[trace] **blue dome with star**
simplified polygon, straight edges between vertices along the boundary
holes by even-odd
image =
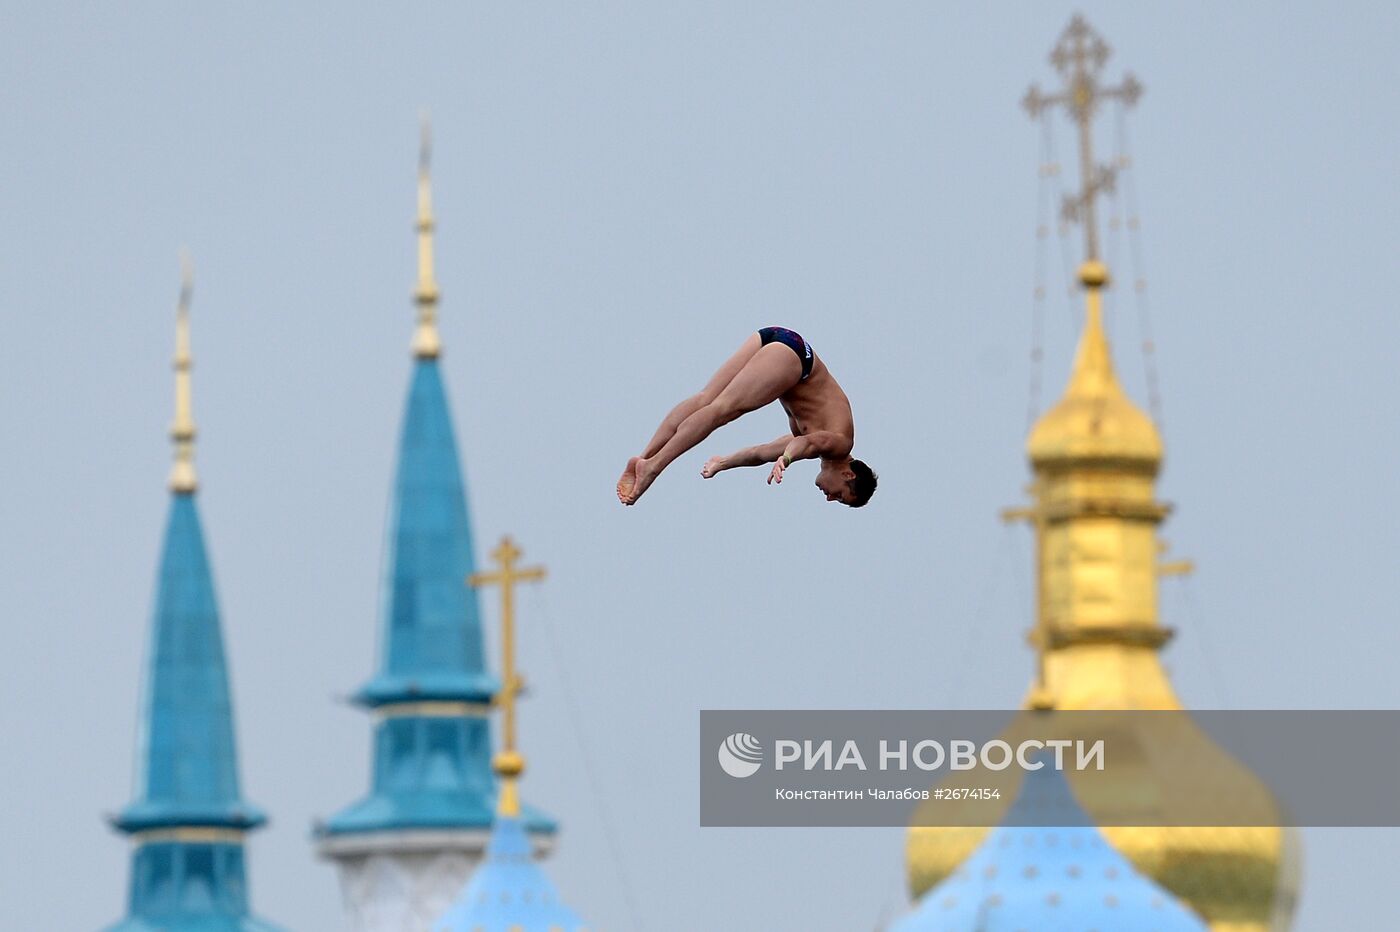
[[[532,856],[530,841],[519,818],[501,815],[497,817],[484,861],[477,868],[457,901],[433,927],[434,932],[588,932],[586,925],[575,913],[561,902],[551,881]]]
[[[1170,932],[1208,932],[1204,921],[1141,873],[1110,845],[1079,805],[1061,772],[1048,766],[1028,772],[1004,825],[996,827],[955,874],[926,893],[911,912],[894,923],[887,932]],[[1051,821],[1057,827],[1041,827]]]

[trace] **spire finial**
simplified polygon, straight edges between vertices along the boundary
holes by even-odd
[[[418,176],[416,229],[418,240],[418,279],[414,294],[417,310],[417,325],[413,342],[414,355],[421,359],[434,359],[441,353],[441,342],[437,327],[437,305],[439,293],[434,274],[433,237],[435,223],[432,211],[430,166],[431,154],[431,125],[427,111],[422,114]]]
[[[472,586],[497,585],[501,587],[502,660],[501,667],[502,685],[495,702],[502,708],[503,724],[502,748],[493,759],[493,769],[502,780],[497,809],[499,816],[515,817],[519,815],[519,799],[516,781],[525,768],[525,759],[516,748],[516,701],[524,680],[517,674],[515,666],[514,609],[514,590],[517,583],[543,580],[546,574],[544,566],[516,568],[522,552],[508,535],[502,537],[501,542],[491,555],[499,567],[495,572],[473,573],[466,581]]]
[[[1062,218],[1069,223],[1081,222],[1085,235],[1085,262],[1096,261],[1099,257],[1095,209],[1096,195],[1114,190],[1116,167],[1094,163],[1092,147],[1092,122],[1101,101],[1118,98],[1125,106],[1132,107],[1143,92],[1143,85],[1130,73],[1125,73],[1122,82],[1116,87],[1100,85],[1099,75],[1111,53],[1110,48],[1081,15],[1075,14],[1051,53],[1050,61],[1067,82],[1062,91],[1046,96],[1033,84],[1023,100],[1023,105],[1034,119],[1044,110],[1055,105],[1064,105],[1078,126],[1081,190],[1077,195],[1066,195],[1062,207]]]
[[[194,446],[196,430],[192,414],[191,387],[192,361],[189,328],[189,308],[192,292],[192,264],[187,250],[182,249],[180,254],[181,266],[181,283],[176,316],[176,345],[174,358],[175,384],[175,413],[170,432],[174,447],[174,462],[169,481],[171,491],[179,493],[193,493],[197,488],[197,478],[194,465]]]
[[[1079,268],[1079,279],[1086,289],[1086,322],[1076,353],[1066,394],[1070,396],[1099,397],[1124,394],[1115,373],[1106,333],[1103,326],[1102,289],[1108,282],[1107,267],[1097,260],[1087,260]]]

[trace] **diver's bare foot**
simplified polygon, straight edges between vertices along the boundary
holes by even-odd
[[[635,481],[629,499],[624,503],[628,504],[634,504],[650,486],[658,474],[648,461],[644,459],[638,459],[635,466]]]
[[[618,482],[616,491],[620,502],[629,505],[635,500],[634,489],[637,478],[637,465],[640,461],[640,457],[633,456],[627,463],[623,473]]]
[[[712,478],[725,468],[723,456],[716,456],[709,459],[702,467],[701,474],[704,479]]]

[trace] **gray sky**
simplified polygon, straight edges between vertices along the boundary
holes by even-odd
[[[549,869],[567,900],[604,930],[865,929],[903,905],[901,832],[698,829],[696,710],[708,707],[1000,707],[1018,702],[1029,677],[1029,539],[995,517],[1022,489],[1039,135],[1016,104],[1030,81],[1053,81],[1045,56],[1074,9],[1066,4],[509,4],[493,6],[264,5],[235,14],[185,5],[9,4],[0,31],[0,558],[0,721],[8,753],[0,820],[5,929],[97,928],[122,913],[128,852],[100,818],[129,800],[137,705],[169,459],[171,325],[182,242],[196,259],[194,330],[202,503],[231,657],[245,793],[274,819],[252,842],[252,890],[259,912],[300,932],[340,927],[335,873],[312,858],[308,827],[367,788],[369,719],[341,702],[372,670],[383,518],[409,364],[417,112],[433,110],[445,368],[467,472],[480,556],[508,529],[552,576],[522,601],[522,664],[535,687],[522,719],[527,798],[560,817],[564,835]],[[1400,549],[1394,272],[1400,221],[1399,9],[1393,4],[1085,4],[1083,9],[1148,90],[1130,124],[1165,402],[1167,537],[1201,566],[1194,581],[1164,587],[1164,617],[1182,631],[1165,659],[1192,707],[1396,707]],[[781,433],[777,411],[743,420],[676,465],[634,510],[617,506],[612,483],[670,403],[697,387],[750,330],[781,322],[806,334],[854,398],[861,454],[882,474],[881,492],[862,513],[823,503],[804,465],[778,490],[757,471],[699,480],[703,457]],[[1300,930],[1385,929],[1400,832],[1310,830]],[[1076,322],[1056,273],[1047,312],[1046,396],[1062,386]],[[1124,381],[1144,398],[1136,320],[1127,301],[1112,319]]]

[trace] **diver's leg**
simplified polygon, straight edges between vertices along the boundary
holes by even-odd
[[[633,504],[665,468],[682,454],[700,443],[715,429],[776,400],[801,380],[802,363],[788,346],[772,342],[756,351],[714,399],[695,410],[680,423],[672,435],[654,455],[641,458],[634,464],[635,482],[630,496],[619,495],[626,504]]]
[[[635,482],[635,468],[639,460],[655,456],[673,436],[681,423],[698,410],[715,399],[734,378],[761,347],[761,338],[755,333],[749,336],[735,353],[719,368],[701,391],[683,400],[668,413],[647,445],[640,457],[633,457],[629,460],[619,481],[617,491],[620,500],[627,502]]]

